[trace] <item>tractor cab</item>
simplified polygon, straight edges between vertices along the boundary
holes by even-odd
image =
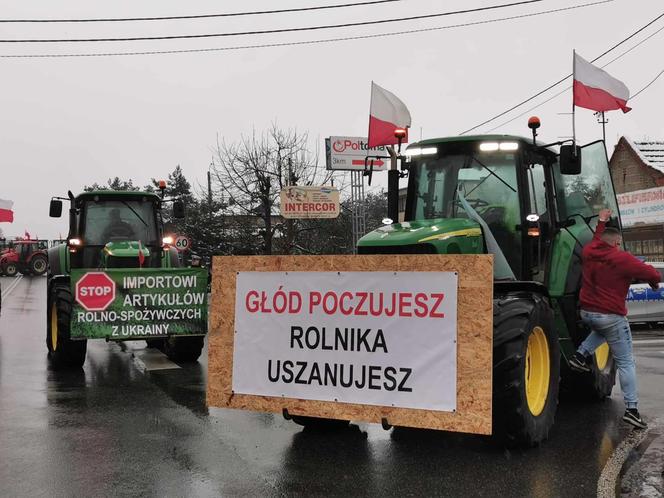
[[[0,273],[9,276],[15,276],[18,272],[27,275],[41,276],[47,272],[47,257],[46,252],[38,240],[15,240],[10,248],[0,254]]]
[[[494,272],[496,281],[538,281],[543,283],[552,276],[552,250],[562,229],[573,228],[565,231],[565,241],[570,234],[582,244],[588,241],[596,222],[596,214],[601,207],[610,207],[614,213],[618,212],[603,142],[596,142],[577,149],[578,157],[557,151],[522,137],[505,135],[487,135],[426,140],[409,146],[404,153],[402,168],[408,171],[408,184],[403,223],[386,225],[367,235],[358,242],[359,253],[437,253],[441,254],[494,253]]]
[[[168,264],[173,257],[169,249],[164,247],[162,236],[162,206],[166,201],[156,193],[129,191],[92,191],[83,193],[76,197],[71,196],[70,221],[70,231],[67,241],[69,257],[71,268],[114,268],[163,267],[162,260],[166,258]],[[52,199],[51,204],[51,216],[60,216],[62,208],[61,199]],[[179,205],[174,206],[174,216],[183,208]]]

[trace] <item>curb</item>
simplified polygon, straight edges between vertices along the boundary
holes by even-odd
[[[640,457],[625,471],[619,484],[619,492],[621,497],[637,497],[652,498],[664,496],[664,435],[661,421],[654,421],[643,440],[647,446]]]

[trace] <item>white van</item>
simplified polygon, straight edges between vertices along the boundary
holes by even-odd
[[[660,272],[660,289],[654,292],[647,283],[630,285],[626,301],[628,314],[627,317],[630,322],[664,322],[664,262],[655,262],[651,263],[646,263],[655,267]]]

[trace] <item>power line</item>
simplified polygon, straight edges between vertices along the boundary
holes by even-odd
[[[191,49],[120,52],[81,53],[59,54],[8,54],[0,55],[0,58],[68,58],[124,56],[157,55],[193,53],[198,53],[252,49],[322,44],[338,42],[397,36],[480,25],[513,20],[544,15],[593,6],[611,2],[615,0],[600,0],[600,1],[526,14],[444,26],[406,30],[395,32],[334,38],[293,42],[248,45],[240,46]]]
[[[629,100],[630,102],[641,93],[652,85],[658,78],[664,74],[664,69],[657,74],[653,80],[652,80],[644,87],[631,96]]]
[[[257,11],[193,15],[171,16],[149,17],[117,18],[98,18],[76,19],[0,19],[0,23],[82,23],[107,22],[159,21],[168,20],[202,19],[211,18],[236,17],[258,15],[288,13],[355,7],[398,2],[405,0],[373,0],[361,2],[297,8],[281,9]]]
[[[398,18],[376,20],[325,25],[265,30],[259,30],[240,32],[181,35],[174,35],[143,37],[90,38],[80,39],[0,39],[0,43],[67,43],[90,42],[111,42],[144,41],[183,39],[189,39],[272,34],[309,31],[375,25],[391,23],[426,19],[507,8],[519,5],[538,3],[545,0],[521,0],[521,1],[477,8]]]
[[[568,79],[572,75],[571,73],[528,98],[500,113],[460,133],[461,136],[495,120],[541,95],[551,89]],[[641,32],[664,16],[664,12],[642,27],[598,56],[591,60],[590,62],[594,62],[605,55],[606,55]]]
[[[538,108],[570,90],[573,86],[568,86],[561,91],[555,94],[551,97],[541,102],[512,118],[504,122],[499,125],[488,130],[484,133],[489,133],[501,128],[508,124]],[[656,35],[664,30],[664,26],[663,26],[640,41],[630,48],[620,54],[606,63],[600,66],[603,69],[623,57]],[[655,82],[661,75],[664,71],[662,73],[658,74],[650,83],[629,98],[628,101],[632,100],[639,94]]]

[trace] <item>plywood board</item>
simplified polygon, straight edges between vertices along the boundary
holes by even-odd
[[[355,256],[234,256],[214,258],[210,318],[207,401],[208,406],[280,413],[285,409],[292,415],[304,415],[380,423],[384,419],[391,425],[406,426],[491,435],[493,303],[493,255],[360,255]],[[455,271],[459,274],[457,338],[457,407],[455,412],[449,412],[334,402],[236,394],[232,390],[236,273],[244,271]]]

